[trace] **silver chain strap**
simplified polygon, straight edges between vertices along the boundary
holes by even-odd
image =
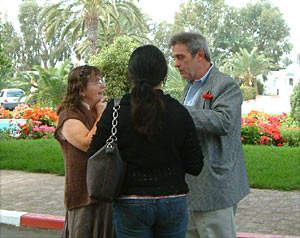
[[[112,121],[111,136],[107,139],[106,144],[108,145],[106,146],[111,148],[112,147],[112,143],[116,142],[117,140],[116,134],[117,132],[117,128],[118,120],[117,122],[118,114],[118,110],[120,109],[120,105],[118,105],[113,107],[113,117]]]

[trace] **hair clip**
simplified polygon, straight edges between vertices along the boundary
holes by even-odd
[[[88,66],[86,65],[85,65],[81,68],[79,76],[82,77],[84,75],[86,67]]]

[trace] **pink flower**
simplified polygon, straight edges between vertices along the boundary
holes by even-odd
[[[55,132],[55,128],[53,127],[49,127],[49,129],[53,132]]]
[[[44,138],[48,138],[48,136],[46,135],[43,136]]]
[[[44,125],[40,126],[40,128],[43,132],[47,132],[50,131],[49,127]]]
[[[39,130],[38,126],[35,126],[31,129],[35,132],[38,132]]]

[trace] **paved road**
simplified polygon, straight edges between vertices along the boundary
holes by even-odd
[[[247,114],[251,112],[251,110],[260,111],[262,111],[269,114],[274,114],[289,113],[291,109],[289,96],[277,95],[279,96],[257,96],[255,100],[244,101],[242,105],[242,112],[243,114]]]
[[[3,238],[61,238],[62,236],[62,231],[58,230],[43,229],[27,227],[18,227],[11,225],[0,224],[0,237]]]
[[[300,192],[283,192],[272,190],[267,190],[251,189],[251,194],[242,200],[238,208],[236,220],[238,232],[242,232],[262,234],[287,235],[300,236]],[[49,174],[29,173],[18,171],[0,170],[1,188],[0,209],[38,213],[56,215],[64,215],[63,197],[64,185],[64,177]]]

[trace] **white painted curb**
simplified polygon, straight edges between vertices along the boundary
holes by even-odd
[[[7,211],[9,210],[0,210],[0,223],[8,224],[11,225],[20,226],[21,216],[27,213],[28,212]]]

